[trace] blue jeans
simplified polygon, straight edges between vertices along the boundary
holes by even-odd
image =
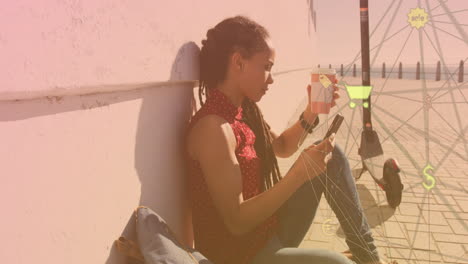
[[[373,239],[371,231],[359,200],[353,176],[348,161],[340,147],[336,143],[331,159],[328,163],[326,172],[319,175],[301,186],[279,209],[279,230],[257,254],[251,264],[303,264],[319,263],[335,264],[354,263],[340,253],[322,249],[297,248],[305,236],[311,225],[323,192],[336,216],[345,235],[347,245],[353,254],[355,262],[360,263],[380,259]]]

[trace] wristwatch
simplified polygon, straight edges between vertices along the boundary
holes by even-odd
[[[313,124],[309,124],[306,120],[305,122],[303,115],[304,115],[304,112],[302,112],[299,118],[301,126],[302,126],[305,131],[310,134],[312,133],[314,128],[319,124],[319,119],[318,114]]]

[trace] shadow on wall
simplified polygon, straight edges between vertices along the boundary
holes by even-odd
[[[180,82],[198,79],[198,56],[200,49],[194,42],[188,42],[180,47],[172,65],[169,81],[177,84],[147,89],[114,92],[106,93],[60,97],[47,97],[48,103],[44,103],[44,97],[30,100],[8,101],[0,102],[0,121],[18,121],[33,118],[89,109],[106,107],[110,105],[142,98],[142,105],[138,120],[135,150],[135,166],[141,185],[141,193],[139,204],[134,206],[145,205],[159,213],[168,223],[179,237],[187,233],[187,223],[191,225],[186,210],[187,202],[185,189],[185,167],[182,163],[182,140],[186,127],[192,115],[192,102],[194,102],[193,82]],[[123,212],[124,218],[129,217],[128,221],[121,234],[116,233],[113,237],[107,239],[111,245],[110,253],[107,259],[106,264],[125,263],[125,259],[120,255],[113,242],[121,235],[131,237],[135,230],[133,212]],[[103,195],[114,195],[114,191],[107,187]],[[117,203],[126,197],[115,197]]]
[[[199,66],[198,55],[201,49],[193,42],[188,42],[180,47],[172,65],[170,77],[168,81],[173,83],[153,89],[143,89],[139,94],[143,99],[138,121],[135,149],[135,168],[141,184],[141,193],[139,205],[144,205],[152,209],[165,219],[169,226],[179,238],[187,237],[187,232],[191,233],[191,219],[189,213],[188,195],[185,177],[186,173],[183,157],[183,140],[185,136],[185,129],[189,122],[193,112],[195,102],[194,95],[194,83],[180,82],[190,80],[198,80],[199,72]],[[127,224],[120,235],[136,241],[134,211],[128,212],[129,218]],[[125,263],[114,243],[105,264]],[[120,236],[116,234],[115,239]]]

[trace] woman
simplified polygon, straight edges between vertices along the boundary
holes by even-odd
[[[334,142],[334,135],[305,149],[285,176],[281,177],[276,157],[288,157],[298,149],[298,143],[305,130],[298,121],[279,136],[271,131],[257,105],[272,83],[271,68],[274,63],[275,51],[267,30],[263,27],[245,16],[235,16],[224,20],[207,32],[207,39],[203,40],[200,55],[200,91],[199,96],[202,106],[192,118],[187,131],[186,145],[195,247],[215,264],[308,263],[353,263],[340,253],[323,250],[297,248],[312,223],[321,195],[326,190],[325,196],[337,216],[344,231],[353,260],[359,263],[381,263],[368,225],[360,204],[348,162],[342,151]],[[307,107],[303,114],[304,120],[312,125],[317,116]],[[206,103],[201,99],[204,89],[206,93]],[[334,100],[339,97],[336,89]],[[310,97],[310,85],[307,89]]]

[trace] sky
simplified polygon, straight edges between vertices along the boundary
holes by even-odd
[[[437,35],[442,52],[442,56],[447,64],[457,64],[468,56],[468,43],[464,42],[460,34],[443,9],[438,0],[369,0],[370,33],[383,16],[381,23],[370,40],[371,49],[381,42],[387,31],[386,39],[401,30],[398,34],[385,41],[378,53],[376,48],[371,54],[371,59],[376,56],[375,63],[380,66],[384,61],[388,65],[395,62],[401,52],[399,59],[403,64],[415,64],[424,57],[424,64],[436,64],[440,56],[433,47],[437,47],[437,39],[434,34],[434,28],[428,24],[418,30],[408,25],[408,14],[411,9],[419,7],[428,11],[426,1],[432,10],[433,22],[437,28]],[[351,63],[360,49],[360,17],[358,0],[315,0],[314,4],[317,15],[317,29],[319,53],[319,63],[323,65],[334,65]],[[453,14],[462,28],[468,32],[468,0],[445,0],[446,5],[450,11],[461,11]],[[423,55],[421,53],[419,31],[422,35]],[[358,67],[361,63],[360,58],[357,62]],[[385,10],[389,10],[385,17]],[[406,46],[403,45],[408,38]]]

